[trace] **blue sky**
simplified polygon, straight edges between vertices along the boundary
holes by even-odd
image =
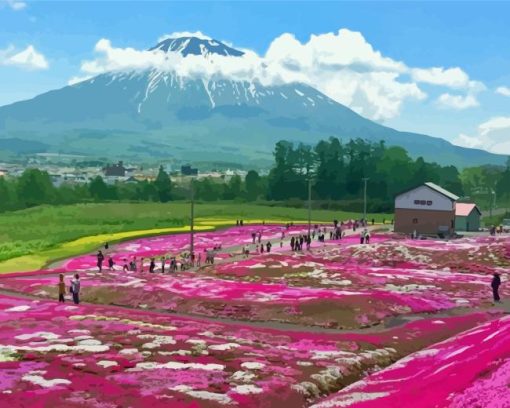
[[[504,2],[315,2],[177,2],[69,1],[52,2],[45,1],[0,0],[0,105],[31,97],[48,90],[65,86],[72,77],[84,75],[81,62],[98,58],[93,48],[101,38],[109,39],[113,47],[145,49],[155,44],[161,35],[179,31],[200,31],[216,39],[228,41],[236,47],[248,48],[263,56],[272,42],[284,33],[292,33],[300,43],[306,44],[312,34],[319,35],[344,29],[360,33],[366,42],[383,56],[412,69],[459,68],[469,79],[464,86],[439,86],[428,80],[419,82],[409,79],[409,74],[402,74],[396,81],[415,83],[422,95],[399,96],[398,108],[378,115],[374,106],[385,103],[384,99],[365,101],[369,96],[350,101],[351,107],[371,118],[401,130],[416,131],[453,140],[457,143],[494,150],[500,148],[506,137],[510,138],[510,96],[505,96],[505,89],[510,94],[510,26],[508,22],[510,3]],[[27,52],[12,62],[12,57],[26,50],[30,46],[44,61]],[[340,101],[349,105],[349,97],[341,94]],[[358,103],[371,103],[371,108],[362,109]]]

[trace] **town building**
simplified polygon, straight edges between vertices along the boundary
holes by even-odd
[[[198,174],[198,170],[199,169],[193,168],[189,165],[185,165],[181,166],[181,175],[186,176],[197,176]]]
[[[473,203],[456,203],[455,231],[478,231],[480,227],[481,212],[477,206]]]
[[[127,169],[124,166],[122,161],[120,161],[116,164],[106,166],[103,170],[105,176],[108,177],[108,176],[115,177],[125,177]]]
[[[420,235],[452,235],[455,231],[455,217],[456,203],[459,197],[454,194],[431,182],[427,182],[422,185],[406,191],[396,196],[395,201],[395,209],[394,228],[395,232],[406,233],[410,234],[415,232]]]

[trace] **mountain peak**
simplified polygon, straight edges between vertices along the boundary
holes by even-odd
[[[192,36],[181,36],[183,37],[167,38],[161,41],[155,46],[149,49],[150,51],[155,50],[160,50],[166,52],[179,52],[185,57],[189,55],[200,55],[205,56],[213,54],[225,56],[233,56],[237,57],[242,56],[244,52],[232,48],[217,40]]]

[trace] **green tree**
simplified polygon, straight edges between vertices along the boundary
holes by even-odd
[[[241,197],[242,184],[242,180],[240,176],[239,175],[235,175],[230,178],[230,179],[226,185],[224,191],[223,198],[227,200],[233,200],[238,198]]]
[[[0,212],[12,209],[15,207],[15,201],[14,192],[11,185],[4,177],[0,177]]]
[[[90,196],[94,199],[98,201],[102,200],[106,200],[110,198],[110,192],[106,184],[101,176],[97,176],[93,179],[92,179],[89,185],[89,190]]]
[[[254,170],[249,170],[245,177],[245,182],[246,196],[249,201],[253,201],[257,199],[262,192],[261,178],[259,174]]]
[[[158,174],[154,182],[154,185],[158,199],[159,201],[163,202],[167,202],[171,200],[172,188],[172,183],[170,178],[168,174],[164,171],[163,166],[160,166]]]
[[[23,207],[30,207],[53,202],[55,195],[55,189],[47,172],[36,169],[26,169],[18,180],[17,185],[17,194],[19,201]]]

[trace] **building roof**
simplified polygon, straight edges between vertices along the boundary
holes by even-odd
[[[446,190],[439,186],[434,183],[430,182],[426,182],[425,185],[432,189],[449,198],[454,201],[456,201],[460,198],[458,196]]]
[[[476,204],[472,203],[457,203],[456,206],[456,211],[455,215],[458,216],[469,216],[474,209],[481,215],[481,213]]]
[[[424,185],[441,194],[453,201],[458,201],[459,197],[452,193],[439,186],[434,183],[430,182],[426,182],[423,184],[421,184],[417,186],[406,190],[396,195],[396,197],[400,197],[399,196],[410,192]]]

